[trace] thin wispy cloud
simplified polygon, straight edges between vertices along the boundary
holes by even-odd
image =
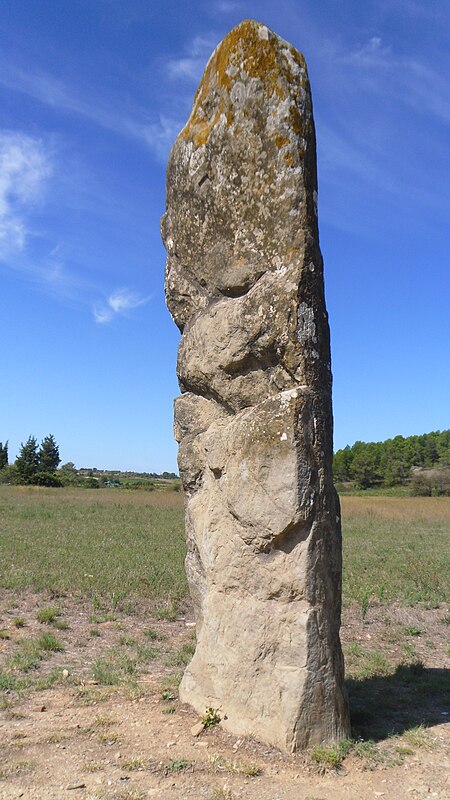
[[[343,69],[352,68],[352,85],[370,75],[371,81],[370,86],[371,90],[396,100],[400,104],[414,109],[418,114],[425,115],[431,113],[445,123],[450,123],[450,87],[446,78],[446,69],[444,63],[441,70],[432,67],[413,56],[396,54],[391,46],[383,43],[381,37],[376,36],[353,51],[346,53],[335,51],[334,60],[337,67]],[[343,79],[348,81],[348,74]],[[437,53],[435,61],[439,61]],[[365,83],[366,91],[369,86]]]
[[[326,186],[327,204],[321,218],[334,226],[353,231],[358,227],[367,232],[375,230],[379,204],[388,205],[392,211],[392,219],[397,218],[399,208],[420,209],[423,219],[443,220],[449,206],[439,175],[431,176],[432,160],[428,163],[423,159],[424,134],[427,138],[429,148],[439,148],[446,134],[444,126],[450,122],[450,88],[443,80],[445,73],[441,66],[442,56],[438,51],[431,65],[418,53],[399,52],[390,41],[379,36],[374,36],[351,49],[336,41],[327,40],[321,52],[324,64],[320,103],[316,105],[320,185]],[[355,212],[354,199],[365,196],[368,210],[364,215]],[[342,205],[343,185],[348,198],[354,201]]]
[[[154,123],[149,123],[140,127],[140,134],[144,139],[153,152],[157,159],[162,163],[166,163],[170,148],[184,124],[181,119],[177,120],[166,116],[164,114],[160,114],[158,121]]]
[[[40,203],[49,177],[52,172],[51,160],[41,140],[34,138],[23,133],[3,130],[0,134],[0,258],[4,259],[23,250],[29,233],[28,224],[28,215],[35,206]]]
[[[150,296],[143,297],[135,292],[125,289],[119,289],[109,295],[107,302],[93,306],[93,311],[94,319],[97,324],[103,324],[111,322],[117,315],[125,316],[131,311],[149,302]]]
[[[392,59],[392,51],[390,47],[383,45],[381,37],[372,37],[367,43],[346,55],[341,57],[341,62],[361,67],[378,68],[390,67]]]
[[[196,36],[187,46],[184,53],[179,58],[172,58],[167,61],[166,68],[168,76],[173,80],[178,80],[183,79],[190,83],[198,83],[201,77],[207,61],[213,50],[218,43],[219,39],[215,34],[211,33],[203,36]]]
[[[232,0],[217,0],[217,2],[214,2],[212,6],[213,10],[221,14],[228,14],[240,10],[241,4]]]
[[[342,173],[353,175],[363,181],[386,191],[396,191],[396,185],[387,179],[376,158],[370,150],[356,141],[356,137],[350,138],[350,133],[341,133],[325,124],[320,125],[320,136],[321,170],[327,173],[342,175]]]
[[[145,113],[137,109],[125,111],[126,103],[120,103],[116,97],[109,103],[102,97],[81,93],[62,81],[44,73],[29,73],[8,63],[8,69],[0,68],[0,84],[6,88],[26,95],[52,108],[79,116],[97,126],[129,139],[135,140],[148,147],[158,160],[166,158],[173,139],[182,126],[180,122],[160,113],[154,121],[148,122]],[[117,108],[122,108],[121,113],[117,113]]]

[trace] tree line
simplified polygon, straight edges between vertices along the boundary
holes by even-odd
[[[437,481],[447,486],[450,463],[450,430],[430,432],[426,434],[406,437],[400,436],[381,442],[367,442],[358,441],[353,445],[337,451],[334,455],[333,463],[334,481],[340,483],[352,481],[362,490],[375,486],[385,486],[389,487],[403,485],[411,481],[415,484],[420,482],[421,476],[423,484],[425,473],[433,472]],[[448,493],[437,491],[433,493]]]
[[[10,483],[25,485],[58,486],[62,485],[60,480],[57,476],[56,471],[60,462],[59,449],[54,437],[51,433],[43,439],[39,446],[36,438],[30,435],[26,442],[21,444],[19,454],[13,464],[8,465],[8,441],[4,444],[0,442],[0,470],[3,479]]]
[[[21,444],[19,454],[11,465],[8,461],[8,441],[4,444],[0,441],[0,483],[24,485],[35,485],[55,487],[70,486],[88,488],[118,487],[129,489],[155,489],[155,481],[178,481],[178,476],[173,472],[154,473],[139,473],[130,471],[89,469],[85,468],[77,469],[73,462],[68,462],[60,466],[59,448],[53,435],[47,435],[39,446],[35,436],[29,436],[26,442]],[[179,488],[177,483],[174,488]]]

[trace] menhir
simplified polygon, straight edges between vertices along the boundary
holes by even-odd
[[[162,220],[162,235],[167,250],[166,293],[168,308],[182,333],[177,370],[182,395],[175,400],[175,434],[179,444],[179,467],[186,498],[187,573],[197,621],[197,647],[180,686],[180,697],[203,715],[207,707],[219,708],[225,726],[237,735],[250,735],[288,751],[345,737],[350,733],[339,635],[341,596],[341,541],[339,504],[332,482],[332,424],[329,331],[324,299],[322,260],[318,242],[316,153],[310,89],[304,58],[297,50],[262,24],[247,19],[231,31],[213,52],[200,83],[189,120],[172,147],[167,173],[167,209]]]

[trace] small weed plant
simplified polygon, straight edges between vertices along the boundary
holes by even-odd
[[[219,708],[215,709],[212,707],[208,707],[205,711],[205,713],[202,718],[202,723],[205,728],[210,728],[215,726],[219,724],[221,720],[221,717],[219,712]]]
[[[311,752],[311,758],[318,766],[330,769],[337,769],[341,767],[344,756],[339,746],[326,747],[321,745],[316,745]]]
[[[422,629],[416,626],[408,626],[403,630],[405,630],[405,634],[411,636],[421,636],[424,632]]]
[[[58,608],[50,606],[41,608],[36,615],[36,620],[42,624],[51,624],[55,622],[60,613]]]
[[[37,641],[37,644],[40,649],[47,652],[60,652],[64,650],[62,643],[51,633],[45,632],[40,635]]]
[[[166,765],[166,770],[169,772],[178,772],[190,766],[191,762],[184,758],[182,758],[177,760],[173,761]]]

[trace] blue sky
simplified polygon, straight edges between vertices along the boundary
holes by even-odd
[[[77,465],[155,471],[176,470],[176,448],[172,434],[172,401],[177,392],[175,365],[179,335],[163,302],[164,253],[159,234],[159,220],[165,206],[165,165],[171,144],[187,118],[198,81],[211,50],[236,23],[249,16],[265,23],[305,53],[312,85],[318,143],[319,219],[331,329],[334,384],[335,446],[449,428],[449,244],[450,100],[448,52],[450,5],[437,0],[280,0],[276,2],[101,0],[2,0],[0,18],[0,360],[3,382],[0,398],[0,441],[8,440],[11,461],[30,433],[40,439],[53,432],[63,459]]]

